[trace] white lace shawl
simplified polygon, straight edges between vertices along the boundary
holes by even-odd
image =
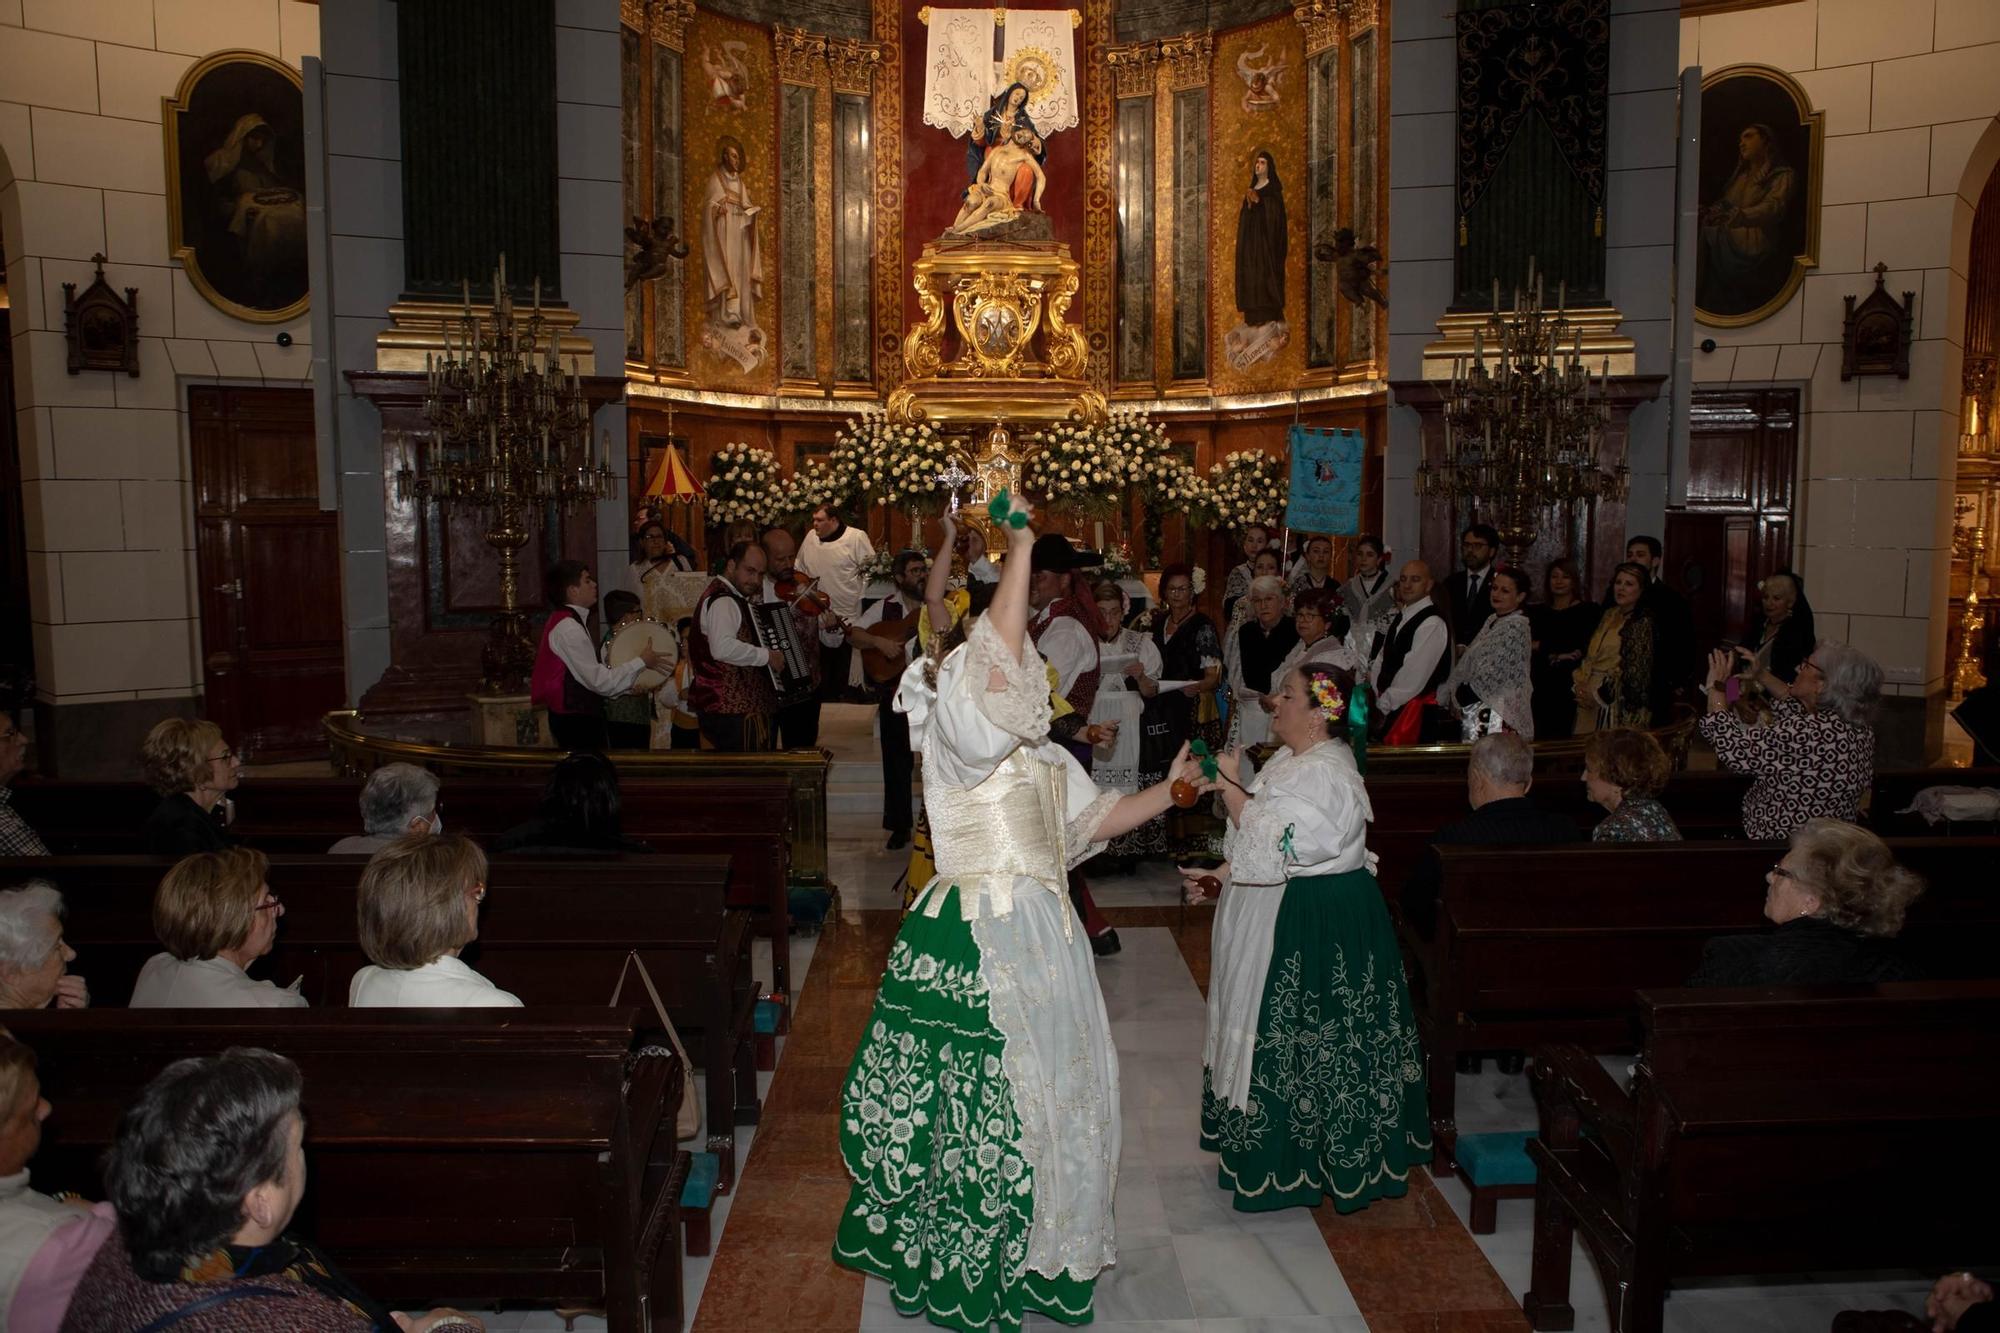
[[[1534,728],[1531,677],[1531,629],[1525,612],[1517,612],[1504,616],[1491,616],[1436,693],[1440,703],[1456,711],[1455,691],[1459,685],[1468,685],[1484,704],[1496,711],[1502,720],[1525,739],[1533,740]]]

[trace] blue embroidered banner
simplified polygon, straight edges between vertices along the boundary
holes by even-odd
[[[1293,425],[1289,433],[1291,468],[1286,523],[1293,531],[1350,536],[1359,534],[1361,489],[1364,472],[1365,439],[1357,430],[1317,428]]]

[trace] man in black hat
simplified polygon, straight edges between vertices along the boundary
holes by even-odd
[[[1051,722],[1050,736],[1065,746],[1088,773],[1091,769],[1093,746],[1116,735],[1115,727],[1093,726],[1088,721],[1099,685],[1099,629],[1095,602],[1076,571],[1102,565],[1100,552],[1078,550],[1061,534],[1046,533],[1038,537],[1031,550],[1030,619],[1028,630],[1032,643],[1057,674],[1056,691],[1073,711]],[[1095,952],[1101,957],[1120,951],[1117,935],[1097,910],[1085,879],[1074,869],[1069,874],[1070,895]]]

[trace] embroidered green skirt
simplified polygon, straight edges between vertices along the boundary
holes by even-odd
[[[1027,1310],[1071,1325],[1090,1322],[1094,1279],[1047,1278],[1025,1268],[1034,1197],[1033,1169],[1020,1152],[1021,1134],[1013,1090],[1003,1068],[1004,1038],[989,1018],[979,950],[952,888],[936,915],[906,914],[842,1095],[841,1152],[854,1185],[833,1246],[836,1262],[887,1281],[898,1311],[970,1333],[996,1324],[1018,1329]]]
[[[1220,1154],[1219,1184],[1233,1192],[1237,1211],[1260,1211],[1316,1205],[1329,1196],[1339,1212],[1356,1211],[1377,1198],[1403,1196],[1410,1167],[1432,1159],[1424,1070],[1398,945],[1374,876],[1364,870],[1291,880],[1273,926],[1273,950],[1262,996],[1247,1107],[1238,1108],[1215,1096],[1204,1070],[1200,1144]]]

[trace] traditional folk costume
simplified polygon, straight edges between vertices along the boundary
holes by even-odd
[[[767,750],[770,723],[776,709],[776,693],[771,680],[768,653],[759,640],[747,600],[724,577],[714,578],[697,604],[688,639],[688,659],[692,664],[693,681],[686,697],[696,714],[702,735],[713,748],[726,751]]]
[[[1423,1064],[1398,947],[1364,844],[1371,806],[1351,750],[1331,738],[1298,755],[1283,746],[1249,785],[1250,799],[1225,835],[1230,874],[1215,915],[1201,1122],[1201,1147],[1220,1153],[1219,1184],[1232,1191],[1239,1212],[1316,1205],[1328,1195],[1339,1212],[1355,1211],[1377,1198],[1402,1196],[1411,1167],[1432,1158]]]
[[[1028,1310],[1071,1324],[1089,1320],[1096,1274],[1115,1261],[1113,1200],[1120,1150],[1117,1063],[1090,951],[1064,893],[1065,869],[1102,850],[1093,835],[1120,797],[1097,789],[1064,747],[1049,740],[1050,696],[1042,659],[1026,645],[1018,661],[983,617],[927,686],[921,661],[905,672],[898,696],[924,758],[926,800],[938,869],[902,926],[842,1096],[841,1154],[855,1183],[834,1243],[835,1260],[889,1282],[897,1309],[967,1333],[997,1323],[1017,1328]],[[1001,693],[988,688],[996,668],[1007,682]]]
[[[1532,677],[1532,631],[1527,613],[1519,609],[1506,615],[1491,614],[1437,691],[1439,704],[1461,714],[1481,706],[1503,725],[1531,741],[1535,735]],[[1483,725],[1483,720],[1465,717],[1462,729],[1464,740],[1471,741],[1496,728]]]

